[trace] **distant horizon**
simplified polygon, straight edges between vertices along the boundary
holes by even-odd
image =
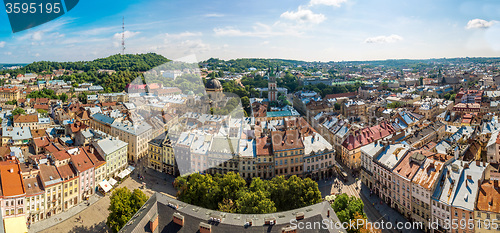
[[[392,0],[278,0],[274,1],[258,0],[250,2],[215,0],[210,2],[195,0],[143,0],[101,1],[90,0],[79,2],[77,6],[61,17],[40,26],[16,33],[12,33],[4,6],[0,11],[0,63],[22,63],[38,61],[71,61],[92,60],[121,52],[122,25],[123,16],[125,20],[125,53],[140,53],[155,52],[171,59],[181,58],[193,54],[200,60],[216,57],[226,60],[240,58],[273,58],[278,57],[309,62],[394,60],[399,59],[422,59],[464,57],[500,57],[500,17],[496,9],[500,9],[500,2],[489,0],[447,0],[443,1],[421,0],[396,1]]]
[[[312,63],[329,63],[333,62],[336,63],[359,62],[395,61],[402,60],[411,60],[422,61],[443,59],[447,60],[456,59],[464,59],[468,58],[469,59],[473,58],[494,59],[500,59],[500,56],[488,56],[484,57],[478,56],[466,56],[464,57],[457,57],[423,58],[400,58],[392,59],[390,58],[386,59],[364,60],[353,60],[331,61],[311,61],[301,60],[286,58],[275,58],[253,57],[243,57],[224,59],[216,57],[211,57],[207,59],[202,60],[198,61],[201,62],[206,61],[210,59],[217,59],[227,61],[231,60],[244,59],[255,59],[278,60],[286,60],[299,62]],[[65,61],[45,60],[41,60],[29,62],[24,62],[0,63],[0,65],[27,65],[36,62],[79,62],[92,61],[98,59],[106,58],[114,55],[118,55],[121,53],[116,53],[118,54],[113,54],[108,56],[102,57],[97,57],[91,60],[79,60]],[[159,55],[171,60],[175,60],[175,58],[171,58],[157,53]],[[142,54],[146,54],[144,53],[136,53],[130,55]],[[124,55],[128,55],[127,53]]]

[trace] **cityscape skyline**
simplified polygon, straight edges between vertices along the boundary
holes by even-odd
[[[67,61],[89,60],[121,53],[121,20],[125,17],[125,53],[140,53],[155,52],[173,60],[194,53],[200,61],[213,57],[224,59],[245,58],[277,58],[310,61],[331,61],[440,58],[447,57],[500,57],[500,43],[495,40],[500,33],[497,18],[500,3],[492,1],[443,1],[438,3],[430,1],[412,1],[398,2],[386,0],[368,2],[355,0],[326,0],[255,2],[249,3],[218,1],[207,3],[196,1],[167,1],[147,0],[137,2],[129,1],[98,3],[94,1],[80,2],[78,6],[60,18],[40,26],[15,34],[11,32],[6,13],[0,15],[4,24],[0,24],[0,63],[27,63],[40,60]]]

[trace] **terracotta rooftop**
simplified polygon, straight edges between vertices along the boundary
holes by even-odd
[[[76,177],[77,175],[76,171],[68,164],[64,164],[66,165],[63,165],[56,167],[59,174],[64,181],[69,180]]]
[[[94,165],[94,167],[98,167],[106,163],[104,159],[97,153],[97,150],[92,150],[95,152],[92,152],[90,146],[86,146],[88,147],[84,147],[85,152],[88,157],[92,162]]]
[[[15,196],[24,195],[25,193],[23,181],[21,176],[20,171],[19,165],[17,160],[9,160],[0,162],[0,177],[2,188],[2,192],[4,197],[11,197]]]
[[[27,123],[38,122],[38,114],[32,114],[28,115],[17,115],[13,117],[13,119],[14,123]]]
[[[26,195],[28,196],[32,196],[43,193],[44,191],[42,188],[42,184],[39,176],[37,176],[33,178],[24,179],[24,188],[26,191]]]
[[[17,87],[8,88],[6,87],[1,87],[0,90],[0,92],[14,92],[18,91]]]
[[[357,94],[357,92],[350,92],[348,93],[332,94],[330,94],[326,95],[324,99],[331,99],[344,97],[351,98],[355,97]]]
[[[48,104],[49,100],[49,98],[37,98],[36,100],[36,104]]]
[[[272,135],[272,137],[273,151],[290,150],[299,149],[303,149],[304,147],[302,141],[299,137],[299,131],[297,130],[288,130],[284,131],[273,131],[271,135]]]
[[[49,105],[35,104],[34,107],[35,109],[39,109],[48,110],[49,109]]]
[[[424,188],[428,190],[432,190],[432,188],[439,178],[439,174],[444,165],[444,162],[439,161],[435,160],[430,157],[427,158],[427,159],[420,170],[416,173],[412,181],[414,183],[419,185]]]
[[[36,146],[39,147],[46,147],[50,144],[50,140],[46,136],[44,137],[34,138],[33,140]]]
[[[421,163],[425,161],[426,157],[423,155],[421,150],[415,150],[417,151],[412,151],[408,153],[408,155],[404,157],[402,161],[394,168],[393,172],[409,180],[412,180],[414,176],[418,171],[420,167]]]
[[[94,167],[93,163],[92,162],[83,149],[79,148],[78,149],[78,153],[74,155],[71,155],[71,160],[74,167],[74,168],[80,172],[83,172],[88,170]]]
[[[38,138],[46,135],[46,131],[43,129],[32,129],[31,132],[33,138]]]
[[[495,180],[490,180],[488,181],[484,181],[480,184],[479,189],[476,209],[482,211],[486,211],[491,212],[500,213],[500,190],[498,182],[500,182],[498,180],[494,181]]]
[[[380,124],[375,126],[369,127],[355,131],[354,133],[349,135],[348,138],[344,141],[342,145],[349,150],[352,150],[368,144],[380,139],[388,136],[396,132],[392,125],[385,122],[383,122]]]
[[[103,108],[104,107],[114,106],[118,103],[114,102],[104,102],[100,104]]]
[[[55,160],[61,161],[62,160],[70,159],[70,155],[67,151],[63,150],[56,152],[52,154]]]
[[[52,165],[41,164],[39,165],[40,169],[40,178],[44,186],[44,188],[57,184],[62,182],[61,176],[59,174],[56,167]]]
[[[271,143],[267,143],[268,137],[261,137],[256,139],[256,156],[267,156],[272,154],[272,152]]]
[[[76,133],[87,128],[88,128],[88,126],[78,121],[75,122],[71,124],[70,125],[70,126],[72,133]]]

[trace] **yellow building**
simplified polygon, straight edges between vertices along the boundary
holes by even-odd
[[[480,233],[499,232],[500,228],[500,201],[499,184],[499,180],[485,180],[480,184],[478,194],[476,205],[474,212],[475,224],[475,232]],[[491,223],[489,227],[486,223]],[[494,219],[496,224],[493,223]],[[477,224],[480,222],[482,224]]]
[[[168,137],[166,132],[148,142],[148,155],[149,161],[148,166],[153,169],[162,172],[169,174],[176,175],[176,169],[174,151],[172,147],[170,139]]]
[[[16,87],[6,88],[8,87],[2,87],[4,88],[0,88],[0,102],[5,102],[9,101],[16,100],[20,99],[20,90]]]

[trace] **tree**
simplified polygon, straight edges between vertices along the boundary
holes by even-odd
[[[132,193],[127,187],[123,187],[114,190],[110,198],[110,205],[108,209],[110,212],[106,222],[107,226],[114,232],[118,232],[144,204],[149,198],[140,190],[136,188]]]
[[[37,109],[37,112],[41,114],[43,116],[47,116],[48,115],[48,111],[47,111],[43,109]]]
[[[354,220],[361,218],[366,218],[363,209],[364,205],[361,199],[353,196],[349,196],[344,193],[336,197],[335,201],[331,205],[337,215],[339,219],[342,223],[346,222],[348,223]],[[348,232],[352,233],[359,232],[359,229],[355,228],[348,228]]]
[[[85,104],[87,103],[87,93],[85,92],[81,93],[78,95],[78,97],[79,101]]]
[[[62,93],[59,97],[59,98],[62,102],[66,102],[68,98],[67,94],[66,93]]]
[[[337,102],[334,104],[334,109],[336,110],[340,110],[341,108],[341,104]]]
[[[22,115],[26,114],[24,109],[20,108],[16,108],[11,112],[12,114],[12,116],[21,115]]]
[[[174,184],[178,191],[177,197],[180,200],[187,203],[211,209],[227,212],[255,214],[268,213],[293,209],[315,204],[322,201],[321,195],[317,183],[309,179],[302,179],[296,176],[292,176],[288,180],[281,176],[276,177],[270,181],[257,178],[253,178],[249,185],[239,174],[230,172],[222,176],[218,175],[214,176],[208,175],[203,175],[196,173],[189,176],[181,177],[177,177]]]
[[[274,202],[269,199],[264,192],[259,190],[255,192],[242,192],[240,198],[236,202],[237,207],[238,209],[238,213],[247,214],[260,214],[271,213],[276,212],[276,208]]]

